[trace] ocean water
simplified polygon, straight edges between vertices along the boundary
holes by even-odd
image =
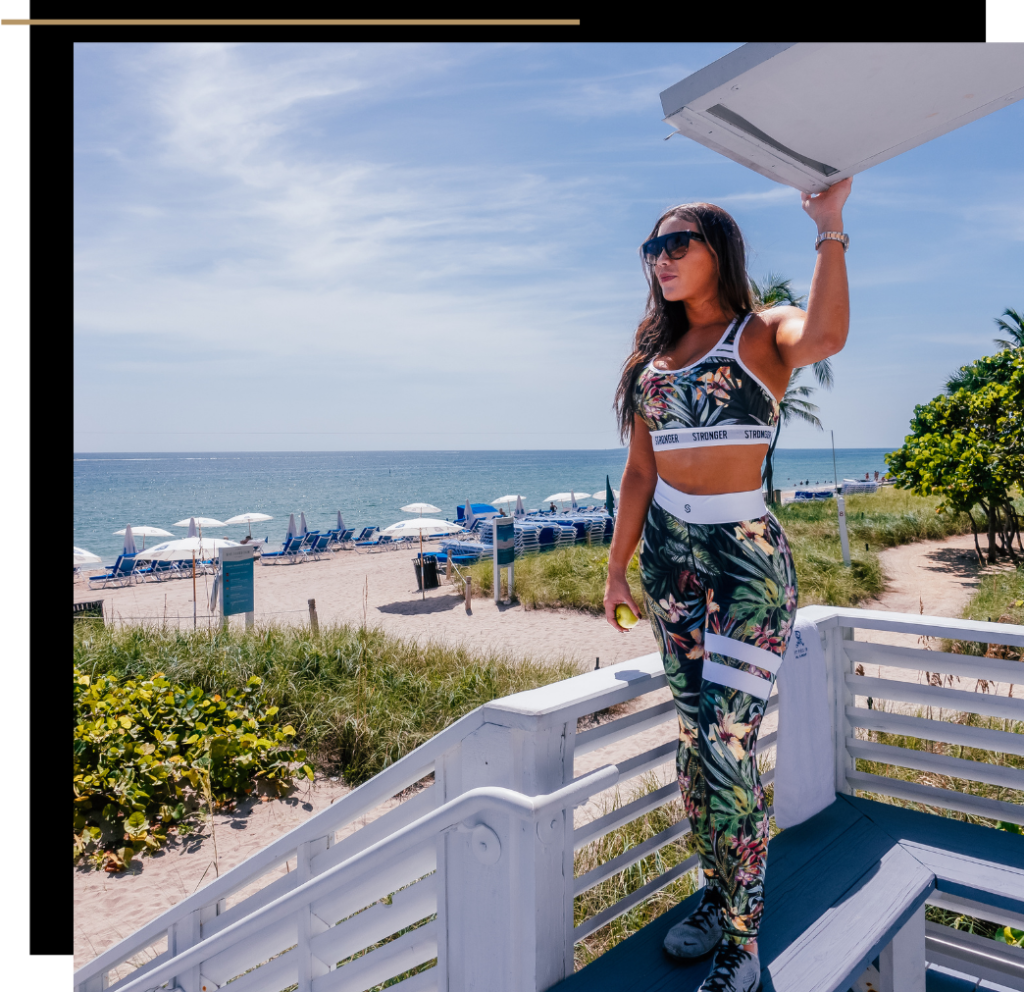
[[[123,540],[112,533],[128,524],[157,526],[184,537],[185,530],[172,527],[173,522],[195,515],[224,519],[245,512],[269,513],[275,519],[253,526],[253,535],[282,541],[290,513],[304,511],[310,529],[332,527],[340,508],[347,526],[388,525],[406,517],[399,508],[411,502],[428,502],[441,508],[440,517],[454,519],[459,502],[488,502],[508,493],[521,493],[527,508],[543,507],[545,497],[563,491],[594,493],[604,489],[606,474],[618,490],[626,458],[626,448],[593,451],[281,452],[251,453],[77,453],[74,457],[74,543],[108,559],[120,552]],[[831,449],[780,449],[775,454],[775,487],[792,488],[802,479],[822,486],[834,479]],[[863,478],[865,472],[885,472],[884,449],[838,449],[836,455],[838,477]],[[238,540],[248,532],[244,525],[217,529],[216,535]]]

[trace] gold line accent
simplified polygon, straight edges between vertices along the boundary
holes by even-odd
[[[580,19],[301,19],[205,19],[201,20],[185,19],[2,19],[0,24],[16,26],[256,26],[580,26]]]

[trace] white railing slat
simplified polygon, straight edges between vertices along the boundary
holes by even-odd
[[[361,992],[437,956],[437,926],[435,920],[410,932],[327,974],[313,979],[312,992]]]
[[[849,783],[859,790],[881,794],[977,816],[1024,825],[1024,806],[948,790],[861,772],[853,772],[848,775]]]
[[[297,982],[299,956],[297,947],[284,952],[272,960],[261,964],[253,970],[231,981],[230,988],[231,992],[277,992]]]
[[[851,754],[858,758],[924,771],[928,771],[963,780],[976,781],[1024,791],[1024,770],[1011,767],[893,746],[848,737],[847,747]]]
[[[776,744],[778,736],[778,731],[774,731],[756,739],[756,753],[760,753],[764,749],[766,749]]]
[[[675,760],[675,756],[678,749],[678,742],[673,740],[657,746],[640,754],[621,761],[617,763],[620,781],[635,777],[662,765]]]
[[[955,744],[1002,753],[1024,756],[1024,735],[1003,731],[970,726],[947,721],[935,720],[850,706],[845,709],[851,726],[887,733],[946,743]]]
[[[574,928],[573,941],[578,942],[629,910],[689,871],[699,864],[699,856],[695,854],[625,897],[618,902],[595,915]]]
[[[933,708],[964,712],[970,712],[1002,719],[1024,721],[1024,700],[985,693],[938,687],[894,680],[847,674],[844,679],[854,695],[914,703]]]
[[[581,825],[574,830],[574,850],[577,851],[615,829],[679,797],[679,786],[675,781],[665,786],[587,823]]]
[[[429,786],[369,823],[354,833],[314,856],[311,861],[312,874],[317,874],[343,861],[417,819],[435,807],[438,794],[433,786]]]
[[[390,905],[380,902],[349,919],[313,937],[310,942],[312,953],[325,962],[335,963],[435,913],[437,905],[436,875],[431,875],[394,894]]]
[[[647,730],[673,719],[675,714],[675,702],[670,700],[576,734],[574,749],[574,754],[578,756],[609,745]]]
[[[1007,683],[1020,684],[1024,679],[1024,663],[1007,659],[996,659],[915,648],[902,647],[863,641],[844,641],[843,647],[850,659],[858,663],[876,664],[891,667]]]
[[[814,622],[821,630],[842,627],[889,631],[960,640],[1024,647],[1024,630],[1020,625],[996,623],[876,610],[867,610],[814,605],[800,609],[800,615]]]
[[[573,896],[577,896],[636,863],[656,851],[690,833],[691,829],[689,820],[683,819],[641,843],[575,879]]]

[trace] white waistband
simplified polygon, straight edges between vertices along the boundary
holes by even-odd
[[[763,492],[759,490],[711,495],[693,495],[682,492],[670,486],[659,477],[653,498],[658,505],[681,521],[702,524],[719,524],[758,519],[767,513]]]
[[[672,428],[651,432],[652,443],[655,451],[694,447],[743,444],[770,444],[776,428],[757,425],[703,428]]]

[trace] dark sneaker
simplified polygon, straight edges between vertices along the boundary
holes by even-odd
[[[697,992],[756,992],[760,987],[760,968],[758,956],[748,952],[744,947],[729,941],[718,946],[713,962],[712,971],[700,986]]]
[[[671,928],[665,937],[663,946],[667,953],[677,958],[695,958],[708,953],[718,945],[723,935],[718,904],[706,895],[699,907],[685,919]]]

